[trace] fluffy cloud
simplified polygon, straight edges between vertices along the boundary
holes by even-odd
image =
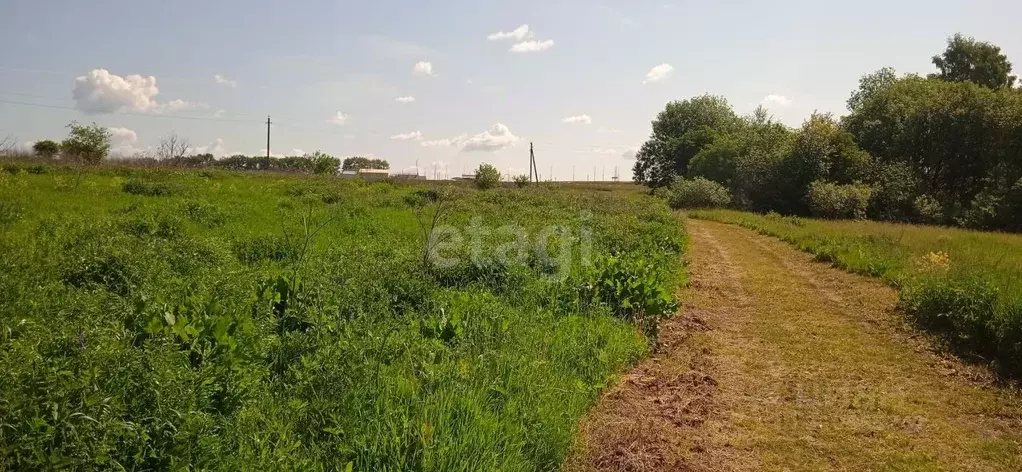
[[[672,75],[674,68],[670,64],[664,63],[654,67],[647,73],[643,84],[659,82],[668,78]]]
[[[416,63],[413,69],[414,73],[419,75],[432,76],[434,75],[433,67],[431,62],[425,61],[421,61]]]
[[[496,123],[486,131],[472,136],[463,134],[454,138],[449,138],[430,140],[424,140],[420,141],[420,145],[424,147],[457,147],[464,152],[491,152],[501,150],[512,146],[521,139],[514,135],[507,126],[500,123]]]
[[[217,73],[214,77],[214,81],[218,84],[227,86],[232,87],[237,87],[237,82],[233,80],[230,80],[224,76]]]
[[[526,23],[509,32],[499,32],[491,34],[487,36],[487,40],[496,40],[513,39],[516,41],[521,41],[527,38],[533,37],[534,33],[530,31],[529,27]]]
[[[614,149],[608,148],[594,148],[591,152],[595,154],[606,155],[611,155],[618,154],[618,151]]]
[[[540,41],[536,40],[528,40],[530,41],[525,41],[514,44],[509,50],[516,53],[535,52],[543,51],[551,48],[554,44],[554,40],[544,40]]]
[[[342,126],[346,124],[348,120],[348,116],[339,111],[337,111],[335,116],[327,120],[326,119],[327,123],[332,124],[338,126]]]
[[[630,148],[632,149],[628,149],[622,154],[622,158],[632,160],[636,158],[636,155],[638,150],[634,148]]]
[[[104,69],[94,69],[87,74],[76,78],[72,88],[72,96],[76,103],[76,108],[87,114],[105,114],[121,112],[130,112],[141,113],[148,112],[159,113],[163,112],[207,107],[205,104],[174,100],[164,104],[157,102],[156,97],[159,93],[155,77],[149,76],[131,75],[124,77],[113,74]]]
[[[207,145],[193,147],[188,149],[189,153],[196,154],[204,154],[208,153],[218,157],[225,155],[224,140],[221,138],[216,138],[214,142]],[[264,150],[263,154],[265,154]]]
[[[500,123],[496,123],[488,130],[465,139],[461,146],[462,151],[470,152],[477,151],[491,152],[507,148],[513,146],[520,138],[512,134],[509,128],[505,125]]]
[[[133,130],[121,127],[116,127],[112,128],[107,128],[111,135],[111,142],[116,143],[133,142],[137,142],[137,133]]]
[[[395,101],[399,103],[405,104],[410,103],[415,101],[415,97],[411,96],[401,96],[403,97],[399,97],[395,98]]]
[[[303,150],[298,148],[294,148],[293,150],[292,148],[292,155],[297,156],[303,156],[307,153]]]
[[[459,137],[453,138],[448,139],[448,138],[432,140],[425,140],[420,142],[420,145],[424,147],[446,147],[459,146],[467,137],[467,135],[460,135]]]
[[[771,94],[763,98],[762,104],[767,105],[787,106],[793,102],[786,97],[781,95]]]
[[[583,115],[573,116],[567,117],[562,120],[563,123],[574,124],[585,124],[587,125],[592,123],[592,120],[590,116],[586,114],[581,114]]]
[[[399,134],[391,136],[390,139],[395,140],[422,140],[422,135],[421,131],[414,131],[412,132]]]

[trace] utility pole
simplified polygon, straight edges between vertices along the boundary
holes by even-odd
[[[269,166],[270,158],[271,154],[270,147],[270,134],[271,120],[268,114],[266,125],[267,125],[267,135],[266,152],[267,166]]]
[[[575,180],[575,167],[573,164],[572,169],[572,177],[571,179],[573,183]]]
[[[553,181],[553,166],[550,167],[550,172],[548,175],[548,179],[549,181]]]
[[[530,181],[537,183],[539,182],[539,178],[538,169],[535,160],[534,149],[533,144],[534,143],[530,142]],[[533,180],[533,176],[535,176],[535,180]]]

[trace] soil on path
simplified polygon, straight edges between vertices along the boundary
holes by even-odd
[[[849,274],[819,263],[783,243],[738,227],[707,221],[689,220],[691,285],[686,291],[683,311],[663,326],[661,352],[629,371],[582,423],[582,445],[565,466],[570,470],[656,471],[660,470],[1022,470],[1022,400],[1016,390],[995,387],[987,372],[935,353],[927,339],[906,325],[896,310],[897,293],[875,280]]]

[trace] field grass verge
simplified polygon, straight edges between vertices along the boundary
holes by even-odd
[[[661,202],[636,190],[595,191],[545,187],[488,191],[261,174],[102,169],[83,172],[71,169],[0,173],[0,375],[0,469],[149,470],[181,469],[426,470],[548,470],[557,468],[572,446],[580,418],[617,373],[648,353],[656,338],[655,321],[677,306],[672,294],[685,277],[678,257],[686,243],[680,221]],[[444,194],[445,264],[424,263],[424,226],[437,211],[437,191]]]
[[[968,360],[991,363],[1004,377],[1017,378],[1022,374],[1022,236],[1002,233],[981,232],[948,228],[864,221],[826,221],[768,214],[764,215],[726,210],[693,210],[688,213],[692,217],[739,225],[786,241],[824,261],[853,272],[881,278],[899,289],[900,303],[910,318],[920,326],[939,334],[954,349]]]

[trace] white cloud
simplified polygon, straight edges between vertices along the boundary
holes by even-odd
[[[491,34],[487,36],[487,40],[496,40],[513,39],[516,41],[521,41],[527,38],[530,38],[534,36],[534,32],[530,31],[529,27],[526,23],[509,32],[499,32]]]
[[[237,82],[233,80],[230,80],[224,76],[219,74],[214,74],[214,81],[218,84],[227,86],[232,87],[237,87]]]
[[[592,120],[590,116],[586,114],[581,114],[583,115],[573,116],[567,117],[562,120],[563,123],[574,124],[583,124],[587,125],[592,123]]]
[[[115,127],[111,128],[107,128],[111,135],[111,142],[116,143],[133,142],[137,142],[137,133],[133,130],[121,127]]]
[[[647,74],[643,84],[659,82],[668,78],[672,75],[674,69],[670,64],[664,63],[652,68]]]
[[[510,130],[507,126],[500,123],[496,123],[488,130],[484,132],[465,139],[461,146],[461,150],[467,152],[478,151],[491,152],[507,148],[513,146],[520,138],[512,134]]]
[[[292,154],[296,156],[303,156],[307,153],[303,150],[298,148],[294,148],[293,150],[292,148]]]
[[[770,105],[785,106],[789,105],[793,102],[786,97],[781,95],[772,94],[768,95],[762,100],[762,104],[766,105]]]
[[[214,142],[207,145],[193,147],[188,149],[188,152],[192,154],[212,154],[217,157],[222,156],[226,154],[223,139],[218,137]],[[262,154],[266,154],[264,150]]]
[[[87,114],[107,114],[121,112],[152,112],[157,113],[187,109],[208,107],[204,104],[175,100],[164,104],[159,103],[155,98],[159,93],[155,77],[151,76],[130,75],[123,77],[111,73],[104,69],[94,69],[87,74],[76,78],[72,88],[72,96],[76,103],[76,108]]]
[[[390,139],[395,140],[422,140],[422,135],[421,131],[414,131],[412,132],[399,134],[391,136]]]
[[[632,160],[636,158],[636,155],[638,150],[634,148],[630,148],[630,149],[625,150],[622,156],[625,160],[626,159]]]
[[[337,111],[335,116],[327,120],[326,119],[327,123],[332,124],[338,126],[342,126],[346,124],[349,118],[348,116],[339,111]]]
[[[608,148],[595,148],[590,151],[594,154],[607,155],[611,155],[618,154],[618,151],[614,149]]]
[[[433,67],[431,62],[425,61],[421,61],[416,63],[413,69],[413,73],[420,75],[433,76],[434,74]]]
[[[410,103],[415,101],[415,97],[411,96],[402,96],[400,97],[394,98],[396,102],[404,104]]]
[[[420,145],[424,147],[445,147],[458,146],[467,139],[467,135],[461,135],[454,138],[447,139],[449,138],[440,139],[420,141]]]
[[[514,44],[509,50],[512,52],[522,53],[529,52],[537,52],[547,50],[554,46],[554,40],[544,40],[540,41],[536,40],[528,40],[530,41],[525,41]]]

